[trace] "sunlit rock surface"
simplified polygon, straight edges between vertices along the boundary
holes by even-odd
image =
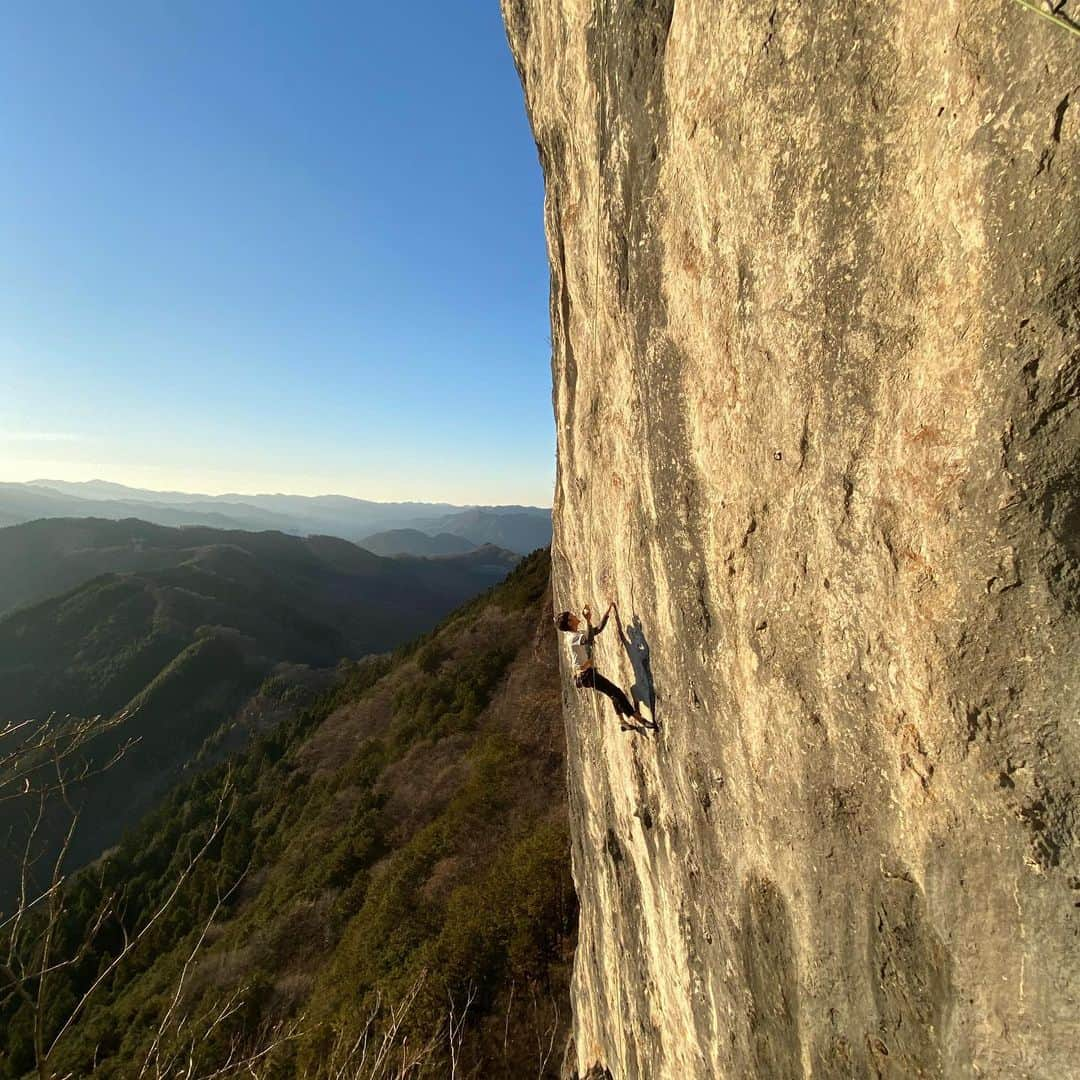
[[[559,472],[555,519],[556,604],[600,609],[610,595],[634,624],[630,653],[609,629],[599,643],[599,668],[625,686],[653,675],[660,738],[621,733],[608,706],[570,688],[566,700],[575,876],[582,906],[574,991],[577,1070],[600,1063],[621,1077],[1075,1077],[1080,1059],[1077,644],[1080,345],[1080,43],[1014,3],[725,3],[695,0],[502,0],[546,177]]]

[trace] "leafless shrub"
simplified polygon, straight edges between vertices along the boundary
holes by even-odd
[[[549,995],[553,1011],[553,1018],[551,1024],[546,1028],[541,1027],[538,999],[535,986],[531,988],[535,1030],[537,1042],[537,1077],[542,1078],[545,1074],[554,1049],[555,1040],[559,1027],[559,1010],[558,1003],[553,996]]]
[[[409,1037],[404,1028],[405,1022],[427,980],[426,970],[420,973],[400,1002],[388,1005],[380,995],[371,1009],[358,1036],[350,1039],[339,1034],[329,1054],[326,1076],[332,1080],[405,1080],[418,1075],[437,1053],[445,1035],[441,1030],[424,1042],[409,1046]]]
[[[81,816],[73,801],[73,788],[112,767],[136,740],[123,740],[100,762],[88,752],[91,743],[126,722],[128,714],[83,718],[50,716],[47,720],[7,723],[0,731],[0,801],[24,800],[27,808],[28,828],[24,842],[16,849],[18,888],[11,912],[0,912],[0,1005],[19,997],[30,1012],[36,1073],[43,1080],[54,1077],[52,1062],[58,1047],[106,981],[144,939],[173,904],[186,881],[224,828],[231,810],[232,784],[228,778],[219,794],[214,819],[203,842],[176,877],[161,903],[135,927],[124,924],[122,890],[107,891],[79,929],[76,947],[58,954],[59,929],[68,917],[65,864]],[[104,925],[111,921],[121,926],[122,947],[111,957],[53,1031],[45,1026],[51,990],[58,974],[80,963],[89,954]],[[42,886],[36,886],[43,823],[51,810],[60,807],[65,823],[61,843]]]
[[[466,994],[466,999],[458,1013],[453,995],[449,994],[449,1008],[447,1038],[451,1068],[450,1072],[451,1080],[457,1079],[468,1011],[476,999],[478,991],[474,983],[470,980]]]
[[[55,796],[90,777],[111,768],[136,740],[132,738],[122,742],[103,763],[95,764],[81,753],[89,744],[127,721],[131,714],[122,712],[110,717],[98,716],[87,718],[53,715],[43,721],[33,720],[6,723],[0,727],[0,803],[33,795],[46,798]]]

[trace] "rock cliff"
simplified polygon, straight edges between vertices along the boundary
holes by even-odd
[[[643,0],[502,0],[544,171],[559,464],[555,513],[556,604],[620,602],[629,647],[610,629],[598,641],[599,670],[654,697],[659,737],[622,733],[605,704],[570,688],[565,699],[575,878],[582,906],[574,985],[576,1068],[601,1064],[619,1077],[1077,1076],[1080,927],[1078,652],[1080,433],[1080,42],[1014,3]]]

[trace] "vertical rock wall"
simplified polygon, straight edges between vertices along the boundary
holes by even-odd
[[[577,1068],[601,1062],[617,1077],[1080,1076],[1080,862],[1077,848],[1080,723],[1077,633],[1080,430],[1080,41],[1012,3],[652,0],[502,0],[545,175],[559,465],[556,505],[556,604],[568,608],[618,599],[633,645],[625,651],[611,629],[599,640],[598,667],[621,684],[654,682],[659,738],[621,733],[610,710],[571,688],[566,699],[575,876],[582,906],[574,995]]]

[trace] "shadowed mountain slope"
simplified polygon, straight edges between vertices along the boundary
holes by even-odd
[[[291,602],[314,615],[330,607],[335,625],[354,601],[387,603],[396,596],[402,606],[416,608],[416,615],[398,614],[404,627],[394,644],[424,628],[419,621],[440,604],[447,605],[436,616],[494,582],[515,563],[513,554],[488,550],[488,557],[428,564],[380,558],[353,543],[330,536],[296,537],[279,533],[187,527],[178,529],[158,526],[138,519],[117,521],[91,518],[42,520],[0,529],[0,616],[69,590],[105,573],[152,573],[184,565],[197,565],[209,572],[222,572],[253,584],[260,572],[275,578],[273,588],[289,592]],[[358,628],[354,631],[365,641],[360,651],[370,651],[370,635]],[[349,616],[361,621],[367,613],[359,607]],[[243,571],[244,554],[250,557],[251,565]],[[387,647],[382,637],[374,647]]]
[[[78,937],[78,914],[95,910],[113,887],[124,891],[124,915],[135,924],[168,892],[190,852],[202,844],[228,777],[233,791],[227,825],[170,909],[66,1037],[53,1064],[58,1073],[114,1078],[135,1076],[161,1030],[166,1048],[175,1044],[167,1017],[179,980],[187,975],[176,1016],[186,1016],[197,1075],[206,1075],[230,1053],[256,1050],[275,1024],[303,1016],[299,1036],[282,1042],[258,1075],[313,1078],[334,1075],[344,1048],[362,1036],[367,1018],[375,1014],[374,1045],[385,1029],[387,1006],[410,1002],[392,1045],[426,1047],[416,1077],[452,1075],[446,1023],[451,1002],[461,1017],[456,1075],[557,1077],[568,1024],[568,980],[577,908],[570,883],[561,708],[545,551],[524,560],[504,583],[456,612],[440,628],[394,655],[342,666],[331,691],[316,696],[284,675],[267,684],[245,707],[249,713],[276,711],[276,726],[239,756],[180,787],[92,871],[75,880],[61,937]],[[0,1003],[0,1076],[14,1077],[33,1064],[29,1010],[15,998]],[[123,940],[109,919],[79,965],[52,981],[56,1002],[75,1001]],[[230,999],[237,1005],[212,1031],[198,1025]]]
[[[110,775],[86,786],[86,825],[79,831],[70,861],[74,867],[95,856],[152,804],[275,666],[284,662],[320,667],[395,647],[429,628],[456,606],[503,578],[518,558],[490,548],[443,559],[385,559],[340,539],[194,529],[173,530],[137,521],[90,521],[41,521],[0,531],[0,584],[9,598],[49,589],[64,580],[87,579],[69,591],[0,617],[0,722],[67,713],[89,715],[135,709],[134,717],[100,749],[105,753],[131,735],[139,740]],[[11,885],[10,878],[0,876],[0,895]],[[8,808],[0,806],[0,827],[8,821]]]

